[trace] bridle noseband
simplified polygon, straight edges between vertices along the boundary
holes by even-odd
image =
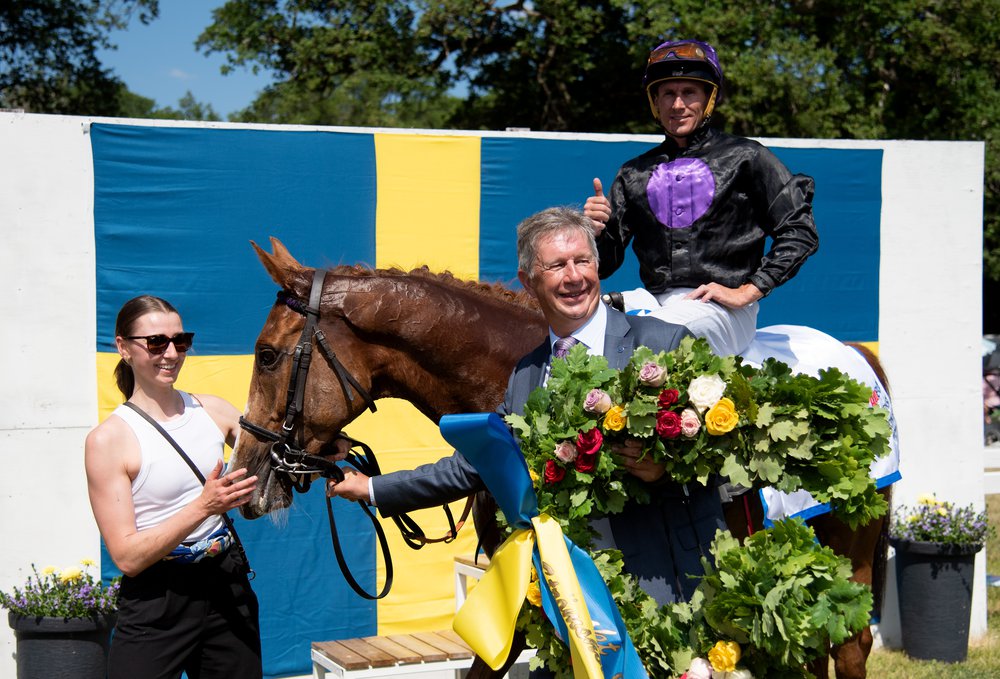
[[[318,327],[321,299],[326,270],[317,269],[314,273],[308,306],[287,289],[278,292],[278,301],[305,317],[305,324],[292,354],[292,367],[286,402],[285,417],[280,432],[274,432],[254,424],[241,417],[239,423],[242,428],[260,438],[273,442],[270,452],[272,470],[288,477],[298,492],[307,492],[313,475],[343,481],[343,470],[335,463],[323,457],[305,453],[300,419],[304,409],[304,398],[307,376],[311,364],[314,340],[337,376],[347,403],[354,401],[353,389],[357,391],[373,414],[377,409],[369,392],[347,371],[330,346],[322,329]],[[344,437],[354,444],[360,442]]]
[[[353,402],[355,389],[364,401],[366,408],[374,413],[377,409],[371,395],[343,365],[330,346],[322,329],[318,327],[321,300],[326,270],[318,269],[314,272],[308,304],[289,290],[279,290],[277,297],[279,302],[305,317],[305,324],[292,355],[291,375],[287,393],[285,416],[280,432],[275,432],[250,422],[241,415],[239,422],[241,428],[261,439],[272,441],[270,452],[270,465],[273,472],[286,477],[294,489],[302,493],[307,492],[315,475],[340,482],[344,480],[344,471],[337,463],[324,457],[305,452],[303,427],[304,395],[315,342],[336,374],[347,403]],[[337,533],[331,501],[327,496],[326,501],[333,545],[338,562],[350,586],[361,596],[368,599],[381,599],[389,592],[393,577],[393,568],[385,533],[367,502],[358,502],[371,520],[383,553],[386,575],[383,588],[378,595],[369,594],[357,583],[346,563]],[[392,517],[408,547],[419,549],[425,544],[436,542],[452,542],[463,525],[471,508],[472,500],[470,496],[459,522],[455,522],[448,506],[443,505],[449,524],[449,531],[441,538],[427,538],[420,526],[405,513]],[[338,432],[336,436],[352,444],[346,461],[359,471],[370,477],[382,474],[374,453],[365,443]],[[360,455],[353,451],[359,446],[364,452]]]

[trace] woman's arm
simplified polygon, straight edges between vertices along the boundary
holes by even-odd
[[[201,495],[161,524],[142,531],[137,530],[131,484],[140,467],[141,457],[138,442],[130,428],[118,417],[112,416],[88,435],[85,445],[85,467],[92,510],[111,557],[124,574],[134,576],[166,556],[208,517],[219,514],[246,503],[257,477],[239,480],[247,473],[245,469],[237,470],[220,479],[221,460],[209,474]]]

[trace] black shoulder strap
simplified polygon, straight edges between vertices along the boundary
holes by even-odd
[[[206,484],[206,479],[200,470],[178,444],[159,423],[133,402],[125,401],[124,405],[143,417],[152,427],[162,435],[165,439],[178,453],[202,484]],[[227,513],[222,513],[221,517],[230,532],[246,566],[249,580],[255,578],[255,572],[250,568],[249,561],[232,520]]]

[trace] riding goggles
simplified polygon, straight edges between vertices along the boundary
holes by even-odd
[[[194,334],[193,332],[176,333],[173,337],[162,334],[157,334],[145,336],[127,336],[126,339],[133,340],[145,340],[146,348],[150,354],[157,355],[163,354],[172,342],[177,352],[182,353],[186,352],[192,347]]]
[[[707,57],[704,49],[699,45],[692,43],[683,43],[678,45],[670,45],[659,47],[651,52],[648,59],[647,65],[669,60],[686,60],[707,61]]]

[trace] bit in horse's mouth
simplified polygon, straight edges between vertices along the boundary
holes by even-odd
[[[284,509],[290,504],[292,491],[290,482],[273,471],[266,455],[253,473],[258,476],[257,484],[250,496],[250,501],[240,507],[241,515],[247,519],[257,519],[273,511]]]

